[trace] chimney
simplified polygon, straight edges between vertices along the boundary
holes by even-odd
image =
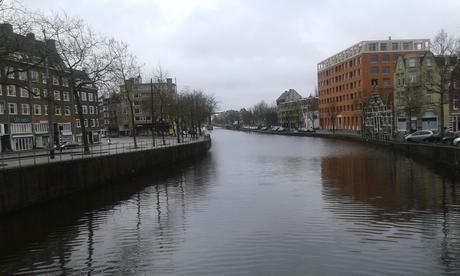
[[[13,33],[13,29],[11,24],[7,23],[1,23],[0,26],[0,35],[5,35]]]
[[[53,39],[47,39],[46,42],[46,46],[49,48],[47,49],[55,52],[57,52],[56,45],[56,41]]]
[[[26,37],[31,40],[35,40],[35,36],[34,33],[28,33],[27,32]]]
[[[388,40],[391,40],[391,36],[389,36]]]

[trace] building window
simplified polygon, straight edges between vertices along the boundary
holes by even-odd
[[[409,76],[410,84],[415,84],[417,82],[416,73],[417,72],[410,72]]]
[[[87,101],[87,93],[85,92],[81,92],[80,95],[82,101]]]
[[[370,62],[375,63],[379,62],[378,61],[378,55],[370,55]]]
[[[370,68],[370,72],[373,74],[377,74],[379,72],[379,68],[375,66],[373,66]]]
[[[399,44],[394,42],[392,44],[392,50],[399,50]]]
[[[86,119],[84,119],[84,126],[87,127],[88,127],[88,120]]]
[[[41,106],[37,104],[35,104],[34,107],[34,115],[41,115]]]
[[[26,89],[22,88],[20,88],[20,97],[24,98],[28,98],[29,97],[29,93]]]
[[[54,76],[52,77],[53,81],[53,85],[59,85],[59,78],[56,76]]]
[[[62,82],[64,84],[61,84],[65,87],[69,87],[69,83],[68,79],[64,78],[63,77]]]
[[[387,43],[380,43],[380,50],[383,51],[387,51],[388,50],[388,46]]]
[[[459,103],[459,101],[458,96],[454,96],[453,101],[453,110],[458,110],[460,106]]]
[[[39,88],[33,88],[32,91],[32,95],[33,93],[32,97],[35,98],[40,98],[40,92]]]
[[[17,114],[17,107],[16,103],[8,103],[8,114],[13,114],[11,115]]]
[[[403,42],[403,50],[411,50],[412,46],[411,48],[411,43],[409,42]]]
[[[0,102],[0,114],[4,114],[5,110],[5,103],[4,102]]]
[[[390,73],[390,67],[389,66],[385,66],[382,68],[382,72],[385,73]]]
[[[88,114],[88,107],[86,105],[82,105],[82,113],[84,114]]]
[[[64,91],[63,91],[62,95],[63,93],[63,100],[68,102],[70,100],[69,93],[70,92]]]
[[[399,54],[393,54],[393,61],[396,62],[397,62],[397,61],[400,56]]]
[[[61,107],[55,107],[55,115],[61,115],[62,114],[61,111]]]
[[[12,67],[5,67],[5,75],[6,75],[8,79],[13,79],[15,78],[14,73],[14,68]]]
[[[54,100],[59,101],[60,101],[61,97],[60,96],[60,91],[55,90],[54,93]]]
[[[415,58],[410,58],[408,61],[409,67],[415,67],[416,66],[416,62]]]
[[[389,54],[383,54],[382,57],[382,61],[384,62],[388,62],[389,60]]]
[[[43,112],[44,115],[48,115],[48,105],[44,105]]]
[[[16,87],[13,85],[8,85],[7,88],[7,96],[15,97],[16,95]]]
[[[75,112],[75,114],[78,114],[78,109],[77,105],[74,106]]]
[[[377,86],[378,84],[378,79],[372,79],[371,82],[372,87],[373,86]]]
[[[88,98],[88,101],[92,102],[94,99],[93,97],[93,93],[88,92],[88,96],[87,94]]]
[[[48,93],[46,89],[43,89],[42,93],[43,97],[43,98],[47,98],[48,97]]]
[[[426,61],[426,65],[428,66],[432,66],[432,59],[431,58],[427,58]]]
[[[95,121],[95,119],[91,119],[91,127],[95,127],[96,126]]]
[[[30,71],[31,81],[35,82],[39,82],[39,75],[37,71]]]
[[[384,78],[383,81],[383,86],[390,86],[390,79],[388,78]]]
[[[42,83],[45,84],[47,83],[47,75],[44,73],[41,74],[42,79]]]
[[[27,80],[27,72],[23,71],[19,71],[21,72],[18,72],[19,78],[19,80],[23,80],[23,81]],[[19,69],[17,70],[21,70],[23,69]]]
[[[76,127],[79,128],[81,127],[80,120],[78,119],[76,119]]]
[[[89,106],[89,114],[94,114],[94,106]]]
[[[369,46],[369,51],[377,51],[377,44],[375,43],[369,43],[368,48]]]
[[[426,73],[426,81],[429,85],[432,84],[432,72],[429,70],[427,70]]]
[[[70,116],[71,115],[70,106],[66,106],[65,105],[64,110],[66,116]]]

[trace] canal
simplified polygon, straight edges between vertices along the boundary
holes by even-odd
[[[398,154],[356,143],[328,139],[254,134],[217,129],[213,133],[213,145],[209,154],[199,161],[181,164],[153,175],[145,175],[117,185],[70,197],[41,206],[32,208],[0,220],[0,274],[142,274],[175,275],[183,274],[204,275],[239,274],[305,275],[432,274],[460,275],[460,187],[451,173],[429,167]]]

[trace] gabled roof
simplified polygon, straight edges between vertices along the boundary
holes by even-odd
[[[279,104],[288,101],[294,100],[298,100],[302,98],[302,97],[298,92],[293,89],[289,89],[281,94],[276,101],[278,105]]]

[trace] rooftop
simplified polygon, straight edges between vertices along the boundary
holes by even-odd
[[[362,41],[330,57],[318,63],[317,68],[318,71],[322,71],[347,59],[358,55],[362,53],[383,52],[389,52],[420,51],[426,51],[430,50],[430,39],[404,39],[392,40],[390,36],[387,40],[374,40]]]

